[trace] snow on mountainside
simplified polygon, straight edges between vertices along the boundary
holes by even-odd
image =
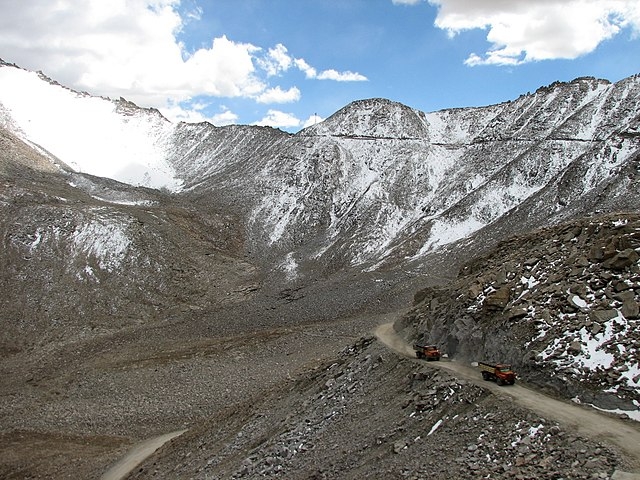
[[[164,187],[174,190],[179,189],[181,184],[165,157],[166,142],[175,127],[155,111],[143,110],[123,100],[115,101],[91,96],[64,88],[42,75],[24,70],[0,61],[0,124],[12,131],[29,144],[41,147],[77,171],[114,179],[131,184],[157,188]]]
[[[135,184],[169,188],[198,201],[231,209],[244,219],[250,250],[271,264],[279,264],[286,275],[294,279],[296,266],[304,263],[334,270],[348,265],[372,268],[423,257],[444,246],[501,225],[503,235],[589,213],[600,203],[610,210],[637,205],[636,177],[640,139],[640,76],[635,76],[615,83],[584,77],[568,83],[555,83],[509,102],[481,108],[450,109],[427,114],[390,100],[374,99],[355,101],[322,122],[293,135],[271,128],[244,126],[215,127],[207,123],[173,125],[152,110],[72,92],[36,74],[2,63],[0,67],[0,116],[2,123],[26,140],[50,152],[75,169]],[[525,205],[532,216],[522,215],[508,227],[503,220]]]
[[[558,83],[506,103],[482,108],[458,109],[423,114],[400,104],[380,99],[355,102],[320,124],[303,131],[290,141],[286,158],[273,159],[262,175],[266,184],[272,178],[279,178],[284,190],[272,188],[254,214],[254,219],[261,219],[271,244],[296,245],[315,234],[326,237],[314,254],[318,259],[331,249],[331,255],[356,265],[388,258],[417,258],[445,245],[468,236],[495,222],[529,199],[544,212],[541,225],[561,214],[565,206],[589,195],[606,181],[623,184],[628,175],[621,172],[638,162],[640,78],[633,77],[614,84],[590,78],[579,79],[567,84]],[[554,184],[558,192],[551,199],[548,191]],[[581,176],[567,174],[577,170],[581,170]],[[627,194],[619,189],[615,195],[622,197]],[[575,185],[572,193],[563,187]],[[565,185],[556,185],[561,178]]]

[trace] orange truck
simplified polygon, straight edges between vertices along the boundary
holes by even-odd
[[[515,382],[516,375],[513,371],[511,365],[498,363],[499,364],[493,364],[482,362],[478,362],[478,367],[480,368],[483,379],[488,381],[491,380],[495,380],[498,385],[513,385]]]
[[[414,349],[416,353],[417,358],[421,359],[432,360],[436,361],[440,360],[441,354],[440,350],[434,345],[429,345],[415,344]]]

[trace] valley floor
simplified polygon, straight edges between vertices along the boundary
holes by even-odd
[[[218,415],[236,405],[250,404],[276,385],[285,384],[302,373],[337,355],[341,349],[357,340],[362,332],[370,331],[379,320],[371,317],[356,317],[331,323],[296,325],[251,330],[246,324],[239,333],[228,335],[211,333],[209,337],[185,335],[177,325],[159,325],[142,332],[112,335],[38,352],[33,351],[20,353],[0,363],[3,401],[0,406],[0,478],[97,478],[136,444],[142,440],[172,431],[192,428],[204,419]],[[165,342],[158,342],[157,337],[165,337]]]

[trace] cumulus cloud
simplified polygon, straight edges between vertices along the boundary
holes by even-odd
[[[314,113],[314,114],[309,117],[303,124],[304,129],[305,128],[314,125],[323,121],[325,119],[321,117]]]
[[[288,53],[287,48],[281,44],[277,44],[276,47],[269,49],[267,54],[265,57],[258,59],[258,63],[266,72],[270,76],[276,75],[289,69],[293,62],[292,58]]]
[[[256,98],[257,102],[269,104],[274,103],[288,103],[298,101],[301,97],[301,92],[297,87],[293,87],[287,90],[284,90],[278,86],[273,88],[270,88],[265,91]]]
[[[269,109],[265,117],[259,121],[254,123],[254,125],[265,126],[288,128],[296,128],[300,126],[302,122],[296,117],[292,114],[276,110]]]
[[[234,124],[238,122],[239,116],[224,106],[221,106],[217,113],[209,114],[205,114],[204,111],[209,105],[206,103],[199,103],[185,102],[185,104],[180,104],[170,103],[163,109],[162,113],[173,121],[178,122],[195,123],[208,122],[218,126]]]
[[[348,71],[344,72],[339,72],[333,69],[329,69],[321,72],[316,78],[323,80],[331,80],[347,82],[356,81],[365,81],[368,79],[366,77],[358,73]]]
[[[236,124],[238,121],[238,115],[234,113],[225,107],[223,106],[220,112],[206,119],[214,124],[219,126],[226,125]]]
[[[274,48],[269,50],[267,55],[258,62],[261,68],[265,70],[269,76],[276,75],[287,71],[293,66],[304,73],[306,78],[310,79],[327,80],[331,80],[343,82],[350,82],[367,81],[367,77],[359,73],[348,71],[340,72],[334,69],[325,70],[318,73],[317,69],[311,66],[303,58],[295,58],[289,55],[285,46],[279,44]]]
[[[637,35],[640,30],[640,2],[635,0],[465,0],[427,0],[438,9],[435,25],[439,28],[446,30],[452,37],[465,30],[482,29],[487,30],[487,39],[491,46],[486,52],[474,52],[464,61],[468,65],[516,65],[528,62],[555,59],[573,59],[591,52],[604,41],[620,33],[622,29],[631,28]],[[396,4],[417,4],[420,0],[392,0]]]
[[[297,68],[305,74],[306,78],[313,79],[317,77],[317,70],[309,65],[304,59],[295,59],[294,63]]]
[[[193,98],[245,98],[261,103],[278,103],[298,101],[302,94],[297,87],[286,89],[272,84],[275,77],[303,62],[313,74],[306,77],[321,79],[304,60],[295,59],[282,44],[266,49],[252,44],[235,41],[223,36],[212,38],[209,44],[189,52],[178,38],[190,25],[201,18],[202,10],[190,2],[188,10],[179,0],[66,0],[44,2],[40,0],[0,0],[0,52],[4,59],[33,70],[41,70],[67,86],[114,98],[122,96],[142,106],[159,108],[169,118],[181,120],[203,118],[202,111],[190,103]],[[360,80],[361,75],[348,72],[337,73],[326,77],[337,81]],[[217,118],[223,122],[234,117],[227,111]]]

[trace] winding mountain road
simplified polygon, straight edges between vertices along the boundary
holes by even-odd
[[[485,387],[497,395],[508,397],[518,404],[546,418],[554,420],[584,436],[614,445],[626,455],[626,459],[631,467],[637,473],[616,472],[612,478],[622,480],[640,479],[640,428],[630,423],[578,405],[558,400],[518,384],[506,387],[501,387],[494,383],[483,381],[480,377],[477,369],[452,361],[428,362],[431,367],[447,370],[457,377]],[[396,333],[393,327],[393,323],[386,323],[378,327],[375,332],[376,337],[385,345],[399,354],[410,358],[415,359],[415,354],[412,348],[403,341]],[[416,359],[416,363],[427,364]]]

